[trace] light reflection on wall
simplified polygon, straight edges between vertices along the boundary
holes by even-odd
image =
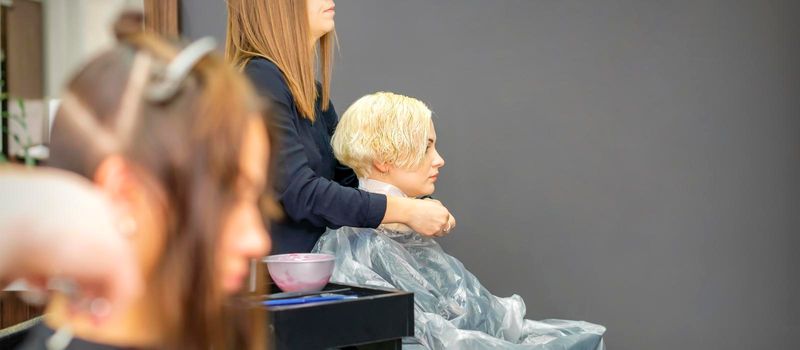
[[[113,44],[114,40],[111,27],[116,17],[123,9],[130,8],[143,9],[143,0],[43,0],[45,23],[45,97],[55,98],[59,96],[62,86],[79,64],[103,49]]]

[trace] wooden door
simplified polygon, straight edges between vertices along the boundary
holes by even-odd
[[[14,0],[10,2],[3,2],[0,8],[0,44],[4,58],[2,66],[2,78],[5,82],[2,90],[12,99],[42,99],[44,95],[44,44],[43,11],[41,2],[30,0]],[[4,328],[27,320],[41,314],[41,309],[28,306],[24,303],[12,292],[0,292],[0,328]],[[5,154],[9,148],[8,141],[4,134],[3,141],[3,150]],[[5,100],[2,104],[3,112],[8,110],[8,104]],[[4,129],[8,127],[7,119],[3,118]]]
[[[0,74],[4,83],[1,91],[12,99],[20,99],[37,100],[42,99],[44,92],[44,73],[43,54],[44,48],[43,25],[43,12],[41,2],[32,0],[15,0],[0,2],[0,48],[2,52],[3,60],[0,66]],[[10,141],[6,133],[2,133],[1,147],[4,154],[8,155]],[[9,130],[10,126],[7,118],[2,118],[2,130]],[[9,107],[7,99],[3,101],[0,107],[3,112],[7,112]]]

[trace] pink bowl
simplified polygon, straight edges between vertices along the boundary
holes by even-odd
[[[269,256],[262,260],[267,263],[268,270],[272,279],[283,292],[312,292],[321,290],[329,281],[334,267],[335,257],[329,254],[297,253],[285,254]]]

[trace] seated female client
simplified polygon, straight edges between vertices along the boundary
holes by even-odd
[[[265,187],[269,145],[260,102],[246,78],[213,54],[213,43],[201,40],[181,49],[142,31],[141,14],[127,13],[115,26],[120,43],[92,60],[69,81],[56,118],[51,141],[51,166],[80,174],[107,194],[118,213],[118,226],[134,253],[145,290],[126,305],[117,305],[69,287],[69,281],[61,281],[58,293],[48,303],[43,323],[34,328],[22,349],[105,349],[129,348],[160,349],[265,349],[264,315],[233,297],[241,287],[251,259],[266,255],[270,245],[259,207],[259,198]]]
[[[414,293],[415,307],[415,340],[431,349],[602,349],[605,327],[581,321],[552,320],[536,321],[525,319],[526,309],[523,300],[517,295],[505,298],[494,296],[455,258],[445,253],[436,241],[401,225],[383,225],[375,229],[347,227],[326,231],[315,247],[314,252],[335,254],[337,264],[331,281],[402,289]],[[344,164],[355,170],[359,178],[359,187],[366,191],[401,197],[418,197],[432,194],[440,171],[445,162],[436,149],[437,137],[429,109],[416,99],[391,93],[380,92],[360,98],[342,116],[332,141],[335,156]]]
[[[354,189],[358,181],[353,171],[337,162],[330,147],[331,136],[339,119],[330,99],[333,51],[335,39],[333,1],[327,0],[228,0],[228,24],[226,54],[230,62],[249,76],[259,92],[273,101],[274,117],[270,127],[279,136],[276,158],[275,194],[286,215],[282,220],[273,222],[271,229],[275,254],[309,252],[326,229],[344,226],[375,227],[382,223],[403,223],[426,235],[445,235],[457,224],[450,211],[439,202],[386,196]],[[322,82],[314,81],[318,75]]]

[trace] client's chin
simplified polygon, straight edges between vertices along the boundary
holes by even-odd
[[[427,186],[424,192],[423,190],[421,196],[428,196],[432,195],[435,191],[435,185],[431,184],[432,185]]]

